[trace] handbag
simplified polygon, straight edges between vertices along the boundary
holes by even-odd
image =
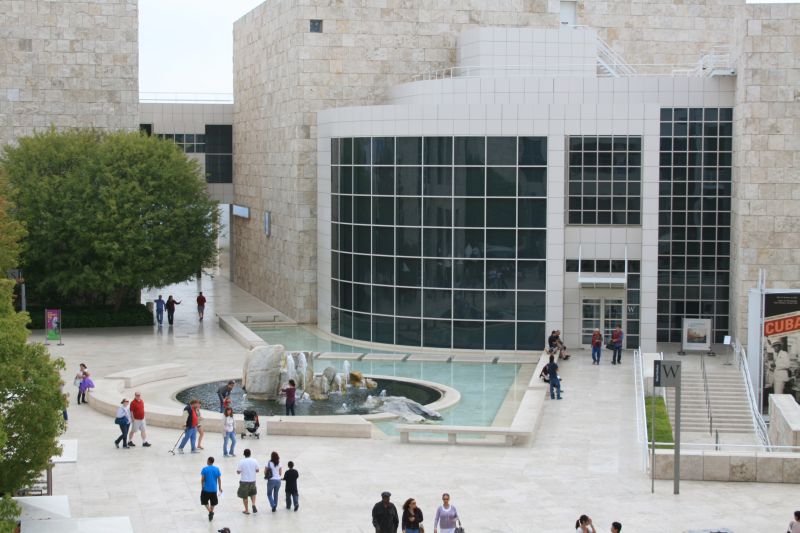
[[[606,349],[613,350],[615,349],[615,346],[613,341],[609,341],[606,345]]]
[[[116,417],[115,420],[115,424],[120,425],[126,424],[127,422],[127,418],[125,417]]]
[[[79,387],[80,387],[82,380],[82,378],[76,377],[73,382],[74,386]]]
[[[465,532],[464,528],[460,525],[454,529],[454,533],[465,533]]]

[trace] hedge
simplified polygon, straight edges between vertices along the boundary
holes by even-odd
[[[123,306],[115,313],[112,306],[74,307],[67,306],[61,307],[61,320],[63,329],[113,327],[148,326],[152,326],[154,322],[153,314],[147,310],[146,306],[142,304],[128,306]],[[27,309],[31,316],[31,323],[28,327],[32,329],[44,329],[44,308],[33,307]]]

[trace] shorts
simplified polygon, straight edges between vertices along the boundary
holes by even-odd
[[[205,506],[210,502],[211,505],[214,506],[218,505],[218,497],[216,492],[211,492],[201,491],[200,499],[201,505]]]
[[[244,499],[248,497],[257,495],[257,491],[256,482],[245,482],[241,481],[238,488],[237,493],[237,497]]]
[[[132,423],[131,432],[135,433],[136,432],[141,430],[144,431],[146,430],[146,426],[144,418],[140,420],[134,419]]]

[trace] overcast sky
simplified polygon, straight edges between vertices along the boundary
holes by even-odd
[[[195,92],[232,93],[232,23],[265,0],[139,0],[140,92]]]
[[[139,0],[140,92],[173,92],[232,93],[232,23],[265,0]],[[746,0],[750,2],[772,2],[775,0]],[[783,0],[793,4],[799,0]]]

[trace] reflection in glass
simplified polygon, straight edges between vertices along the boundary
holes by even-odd
[[[454,257],[477,258],[484,257],[484,229],[454,229]]]
[[[455,167],[454,172],[454,196],[476,196],[483,197],[485,193],[485,167]]]
[[[421,259],[401,258],[397,258],[396,262],[397,268],[397,273],[396,277],[397,281],[397,285],[404,286],[412,286],[417,287],[421,285]]]
[[[483,166],[485,163],[485,142],[484,137],[456,137],[454,140],[454,165],[478,165]]]
[[[421,313],[421,300],[422,292],[420,289],[402,288],[396,288],[396,296],[397,314],[403,316],[408,316],[419,317]]]
[[[452,291],[446,290],[429,289],[424,291],[424,295],[423,316],[433,318],[451,318],[452,312],[452,307],[451,303],[452,295]]]
[[[397,228],[396,233],[397,251],[398,255],[413,256],[421,256],[421,228]]]
[[[487,137],[486,141],[487,149],[487,165],[504,165],[515,166],[517,159],[516,149],[517,141],[516,137]]]
[[[515,296],[513,291],[491,291],[487,290],[485,294],[485,311],[487,319],[514,320],[514,304]]]
[[[423,320],[423,345],[433,347],[444,347],[449,348],[451,345],[451,322],[446,320]]]
[[[453,202],[454,226],[475,227],[484,227],[484,198],[454,198]]]
[[[486,322],[485,329],[486,336],[485,347],[487,350],[510,349],[514,350],[515,340],[515,326],[513,322]]]
[[[452,230],[448,229],[426,228],[423,231],[423,255],[429,257],[452,257]]]
[[[453,321],[453,347],[465,349],[483,349],[484,333],[484,322]]]
[[[461,288],[467,288],[484,289],[484,261],[480,260],[455,260],[453,277],[454,287]]]
[[[475,319],[482,320],[484,317],[484,292],[473,290],[469,291],[465,290],[455,290],[453,293],[453,318],[462,319]]]

